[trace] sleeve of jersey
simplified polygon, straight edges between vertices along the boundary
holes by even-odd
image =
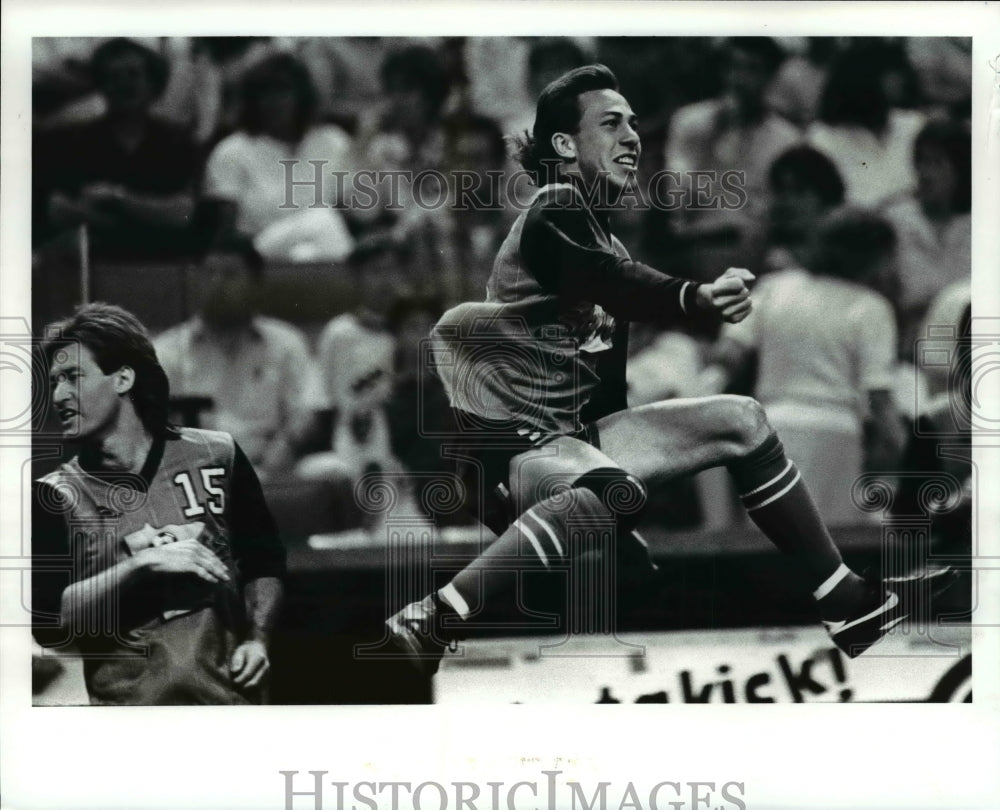
[[[528,213],[522,234],[521,253],[528,269],[545,288],[555,294],[598,304],[614,316],[625,320],[648,322],[668,326],[697,314],[696,294],[698,283],[669,276],[641,263],[619,256],[609,249],[601,246],[592,231],[587,212],[576,206],[535,205]]]
[[[230,492],[229,519],[233,552],[238,563],[242,580],[246,582],[263,577],[283,578],[286,570],[286,553],[273,517],[266,503],[260,482],[250,462],[237,443],[235,449]]]
[[[32,486],[32,603],[31,607],[33,635],[40,645],[47,646],[65,642],[66,637],[61,627],[61,604],[63,591],[71,582],[72,568],[67,525],[63,516],[54,509],[59,500],[54,493],[46,497],[43,490],[50,485],[36,481]]]

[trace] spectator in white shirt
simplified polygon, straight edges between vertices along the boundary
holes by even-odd
[[[282,261],[340,260],[346,257],[354,245],[338,207],[349,186],[353,166],[351,138],[340,127],[316,122],[317,93],[306,67],[292,54],[280,53],[267,57],[246,72],[242,86],[242,119],[240,129],[219,143],[208,158],[204,182],[203,196],[227,203],[229,229],[253,239],[258,250],[269,260]],[[336,172],[344,173],[338,181]]]
[[[817,506],[828,525],[858,522],[863,516],[850,497],[853,483],[865,469],[887,470],[897,461],[905,439],[904,427],[891,396],[895,374],[896,323],[890,303],[867,285],[868,280],[880,276],[893,257],[894,235],[890,225],[874,213],[841,208],[826,217],[820,227],[808,267],[788,269],[764,277],[753,292],[754,311],[743,323],[725,327],[718,346],[718,364],[704,373],[705,386],[719,390],[755,351],[758,365],[755,393],[781,437],[787,452],[808,480]]]
[[[227,431],[235,437],[263,479],[290,469],[300,444],[310,426],[310,397],[316,397],[315,369],[304,334],[293,325],[257,313],[264,267],[262,259],[251,247],[232,242],[210,253],[196,270],[193,287],[199,314],[159,335],[153,343],[169,379],[172,401],[198,399],[208,408],[199,417],[199,427]]]
[[[899,292],[897,308],[900,321],[902,358],[912,359],[913,342],[922,319],[936,296],[949,285],[964,282],[967,286],[971,279],[971,134],[962,124],[936,120],[925,126],[917,137],[913,151],[913,161],[917,177],[916,192],[886,209],[886,215],[895,228],[898,241],[898,272]]]
[[[834,162],[844,181],[848,203],[876,207],[908,193],[917,185],[911,157],[914,140],[924,122],[924,116],[920,112],[892,107],[890,100],[897,82],[898,66],[885,55],[884,46],[876,43],[856,44],[842,53],[833,64],[820,101],[819,119],[810,128],[807,137],[812,146],[824,153]]]

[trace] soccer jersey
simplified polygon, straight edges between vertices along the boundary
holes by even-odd
[[[461,304],[445,313],[432,332],[433,360],[454,408],[496,422],[504,422],[548,434],[576,433],[587,422],[625,407],[625,368],[629,320],[642,320],[668,326],[695,312],[697,283],[669,277],[630,258],[623,245],[610,232],[606,217],[588,207],[581,191],[573,184],[557,184],[541,188],[530,208],[520,214],[499,251],[487,287],[486,302]]]
[[[228,433],[183,428],[169,437],[155,439],[141,474],[97,472],[78,455],[35,483],[33,510],[33,606],[37,638],[49,646],[75,643],[84,657],[84,673],[91,702],[101,704],[253,703],[254,696],[240,691],[231,681],[228,662],[248,630],[242,587],[253,578],[284,575],[284,551],[251,465]],[[192,575],[162,575],[116,590],[92,613],[74,617],[74,627],[57,626],[62,592],[68,584],[102,575],[117,564],[155,545],[194,538],[214,552],[230,571],[230,582],[211,584]]]

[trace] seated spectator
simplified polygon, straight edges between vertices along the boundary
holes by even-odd
[[[769,175],[772,200],[770,209],[768,242],[763,269],[770,271],[801,265],[805,262],[808,243],[819,221],[825,214],[844,202],[844,185],[836,168],[826,156],[808,146],[800,145],[786,151],[772,164]]]
[[[36,241],[42,243],[82,224],[88,227],[91,248],[96,256],[155,257],[173,255],[192,248],[190,223],[194,209],[194,189],[201,166],[196,145],[183,131],[150,114],[150,108],[166,86],[169,66],[158,54],[133,40],[117,38],[105,42],[95,49],[90,62],[91,73],[107,108],[104,114],[95,119],[46,131],[38,135],[33,158]]]
[[[207,161],[203,192],[206,197],[224,203],[229,213],[221,230],[252,239],[257,250],[269,261],[342,260],[354,246],[342,215],[336,207],[342,201],[338,193],[349,188],[348,178],[338,184],[333,173],[353,171],[352,143],[348,135],[336,125],[315,123],[317,95],[308,72],[293,55],[276,53],[263,59],[245,73],[242,85],[242,118],[239,130],[219,142]],[[309,161],[324,161],[318,168]],[[290,186],[290,180],[300,185]]]
[[[828,156],[838,168],[846,188],[846,198],[849,203],[868,206],[884,205],[911,192],[916,183],[911,157],[914,140],[924,122],[924,116],[916,111],[892,107],[892,95],[900,96],[896,88],[899,74],[897,60],[888,56],[885,47],[877,43],[863,43],[854,45],[840,54],[832,65],[820,102],[819,119],[810,128],[807,138],[811,145]]]
[[[356,207],[352,210],[352,221],[360,243],[386,243],[405,256],[406,271],[415,292],[451,300],[456,294],[456,267],[450,259],[452,218],[445,201],[449,192],[444,175],[447,148],[443,108],[449,92],[450,82],[444,59],[437,51],[425,45],[414,44],[389,52],[379,69],[386,103],[361,122],[361,140],[364,166],[386,172],[383,182],[374,185],[375,205],[366,210]]]
[[[725,327],[718,347],[719,365],[706,372],[705,382],[715,377],[715,390],[722,390],[725,380],[740,367],[752,351],[757,355],[758,369],[755,393],[809,485],[824,520],[832,524],[857,522],[862,514],[851,501],[853,481],[866,469],[888,470],[898,459],[906,432],[890,395],[894,384],[896,329],[890,302],[867,286],[868,279],[879,276],[893,255],[894,235],[890,225],[875,214],[848,209],[833,212],[821,223],[809,264],[768,275],[756,285],[753,314],[740,324]]]
[[[235,437],[263,480],[290,469],[309,424],[309,395],[315,396],[314,366],[303,333],[289,324],[257,314],[264,269],[263,259],[247,244],[233,243],[222,246],[205,257],[194,273],[193,284],[198,315],[158,336],[154,343],[159,359],[167,374],[173,401],[199,397],[211,406],[200,418],[201,427],[226,431]]]
[[[444,107],[451,85],[444,61],[437,51],[425,45],[413,44],[388,52],[380,67],[379,74],[385,101],[381,108],[374,111],[361,123],[363,150],[368,158],[391,153],[395,167],[416,172],[427,169],[441,169],[444,143],[441,127]],[[369,161],[370,168],[384,168],[377,162]]]
[[[914,143],[913,160],[917,178],[916,192],[886,209],[886,216],[895,228],[897,237],[899,298],[897,304],[901,336],[901,357],[913,361],[913,344],[921,322],[932,300],[950,283],[971,282],[971,133],[963,125],[947,122],[931,122],[923,128]]]
[[[375,466],[379,469],[391,469],[397,466],[389,446],[389,431],[383,407],[391,389],[394,341],[384,328],[379,317],[373,313],[363,310],[341,314],[330,321],[320,335],[317,346],[321,399],[329,416],[327,427],[327,446],[356,477]],[[310,464],[311,469],[317,463],[314,459]]]
[[[804,53],[792,55],[783,62],[768,90],[767,101],[769,107],[804,132],[816,119],[819,110],[821,94],[827,79],[830,63],[837,51],[838,39],[828,37],[809,37]]]
[[[679,108],[671,121],[665,150],[665,168],[672,172],[714,171],[718,175],[708,186],[713,198],[720,193],[722,172],[743,171],[747,203],[738,209],[691,210],[695,191],[694,179],[686,174],[687,206],[676,223],[679,235],[690,240],[724,240],[746,261],[746,243],[760,234],[768,207],[767,172],[775,158],[801,139],[798,130],[786,120],[769,110],[765,102],[767,88],[785,55],[772,39],[765,37],[737,37],[727,41],[725,55],[724,91],[721,96]]]
[[[367,472],[398,469],[398,463],[392,455],[384,407],[392,387],[395,341],[385,328],[385,311],[400,289],[407,289],[398,251],[389,243],[365,243],[353,253],[350,260],[361,305],[332,319],[323,329],[317,341],[318,394],[315,400],[313,452],[298,465],[298,474],[310,478],[324,475],[327,469],[335,469],[354,479]]]

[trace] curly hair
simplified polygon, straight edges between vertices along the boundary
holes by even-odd
[[[58,351],[72,345],[82,345],[90,351],[103,374],[110,374],[126,365],[135,372],[135,380],[129,395],[138,416],[145,428],[155,436],[162,436],[175,430],[168,423],[169,397],[169,383],[165,372],[158,359],[145,327],[133,314],[117,306],[101,302],[80,305],[72,315],[47,327],[45,335],[52,335],[43,341],[41,351],[46,370],[50,368]]]
[[[586,92],[605,89],[617,91],[619,87],[618,80],[610,69],[601,64],[593,64],[571,70],[546,86],[539,97],[533,131],[513,138],[515,153],[520,164],[533,178],[539,187],[558,179],[558,168],[563,162],[552,146],[552,136],[557,133],[576,134],[579,130],[581,111],[578,101],[579,96]]]

